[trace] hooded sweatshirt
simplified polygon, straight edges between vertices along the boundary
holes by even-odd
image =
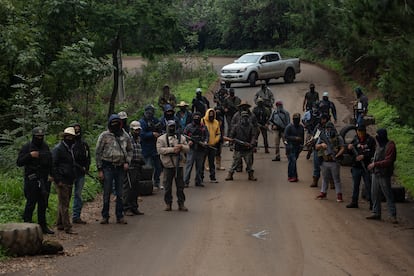
[[[202,121],[207,128],[209,133],[209,138],[208,143],[210,146],[214,146],[218,144],[220,141],[221,134],[220,129],[220,125],[218,121],[217,119],[216,121],[216,113],[214,109],[213,108],[209,108],[206,112],[204,117],[203,117]],[[214,120],[210,122],[209,117],[210,111],[212,111],[214,115]]]

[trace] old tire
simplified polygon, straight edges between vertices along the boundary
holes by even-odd
[[[7,250],[9,254],[16,256],[33,255],[37,254],[41,251],[43,239],[43,234],[40,225],[32,223],[9,223],[5,224],[0,224],[0,242],[1,246]]]
[[[141,174],[141,178],[139,179],[144,180],[152,180],[153,178],[154,169],[152,167],[148,167],[144,166],[143,168],[142,166]]]
[[[339,133],[341,137],[343,137],[345,144],[348,144],[352,142],[352,140],[356,134],[356,126],[354,125],[347,125],[341,129]]]
[[[248,80],[251,87],[254,87],[256,85],[257,77],[257,73],[255,72],[251,72],[249,75]]]
[[[284,77],[284,82],[287,83],[292,83],[294,81],[295,77],[295,73],[293,69],[292,68],[288,68],[285,72]]]
[[[139,187],[139,192],[141,196],[147,196],[152,195],[153,191],[153,181],[151,180],[143,180],[139,182],[140,188]]]

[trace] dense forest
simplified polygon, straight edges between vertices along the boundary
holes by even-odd
[[[19,114],[33,112],[24,108],[25,103],[35,103],[44,114],[53,114],[62,102],[76,95],[86,95],[86,101],[101,80],[114,73],[113,94],[108,96],[113,101],[116,96],[120,52],[138,54],[150,59],[171,53],[182,53],[199,52],[209,49],[233,50],[242,49],[256,49],[301,48],[313,51],[315,55],[333,58],[340,61],[349,74],[357,74],[367,87],[378,89],[388,103],[398,106],[402,123],[414,125],[414,113],[410,111],[414,102],[414,86],[409,80],[414,70],[413,0],[173,0],[25,0],[0,0],[0,91],[1,129],[13,129]],[[26,131],[33,127],[28,124]],[[108,111],[113,111],[113,104]]]

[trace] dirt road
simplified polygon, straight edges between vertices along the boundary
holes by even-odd
[[[345,203],[336,203],[334,191],[328,190],[328,200],[319,201],[314,199],[319,189],[310,188],[312,163],[302,154],[298,162],[300,182],[287,183],[287,161],[284,155],[281,162],[272,162],[273,154],[266,154],[259,148],[254,165],[257,182],[247,181],[247,173],[236,173],[232,182],[224,182],[226,171],[217,172],[219,183],[213,184],[207,183],[205,188],[190,187],[186,190],[188,213],[163,211],[163,192],[144,198],[140,209],[145,212],[144,216],[128,217],[128,225],[109,224],[103,225],[98,224],[100,209],[99,201],[89,206],[87,210],[94,214],[87,225],[76,226],[79,236],[63,241],[67,255],[49,258],[39,257],[32,258],[33,266],[22,266],[14,275],[224,275],[412,275],[414,268],[414,230],[412,222],[401,216],[399,225],[395,225],[382,221],[366,221],[365,216],[369,215],[368,204],[361,200],[359,209],[346,209],[345,204],[351,200],[351,180],[349,167],[341,167]],[[283,100],[287,109],[292,113],[301,111],[303,96],[310,82],[314,82],[318,92],[329,91],[331,99],[335,102],[339,114],[338,127],[342,126],[350,114],[346,105],[352,98],[341,93],[332,74],[311,64],[302,64],[302,72],[293,84],[285,84],[281,81],[272,81],[270,87],[277,98]],[[246,85],[234,85],[237,95],[251,102],[258,87],[252,89]],[[225,168],[230,166],[232,153],[225,147],[223,155]],[[233,59],[213,59],[217,68]],[[397,204],[397,210],[411,208],[413,203]],[[59,234],[58,238],[65,238],[65,234]]]

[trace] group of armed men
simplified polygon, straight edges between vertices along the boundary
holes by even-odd
[[[283,140],[288,162],[288,182],[298,182],[297,160],[304,147],[308,150],[307,160],[313,154],[313,181],[310,187],[317,187],[322,174],[322,187],[317,199],[327,199],[328,186],[336,191],[336,201],[343,202],[340,175],[340,163],[342,155],[346,152],[353,155],[352,174],[353,183],[352,200],[346,208],[358,208],[360,181],[364,179],[365,189],[364,197],[369,201],[372,214],[367,219],[381,219],[381,192],[386,198],[391,222],[397,223],[396,209],[391,188],[391,179],[396,158],[396,144],[388,138],[386,129],[377,130],[375,138],[367,134],[364,118],[368,109],[368,99],[358,87],[355,91],[357,98],[355,113],[358,131],[350,144],[346,145],[334,126],[337,118],[335,105],[329,98],[328,92],[324,92],[321,101],[313,83],[305,96],[303,104],[304,117],[297,113],[293,114],[291,123],[289,112],[284,109],[282,100],[275,100],[272,92],[264,82],[254,98],[255,107],[251,110],[250,104],[236,96],[233,88],[227,89],[222,82],[220,89],[214,93],[215,108],[211,108],[208,99],[202,95],[202,90],[198,87],[191,106],[182,100],[179,104],[167,84],[163,88],[163,92],[158,101],[158,105],[163,111],[163,116],[159,119],[155,117],[155,108],[152,104],[145,107],[143,118],[128,123],[128,117],[125,111],[110,115],[106,129],[98,137],[95,156],[99,179],[103,186],[102,224],[108,224],[111,193],[115,195],[115,214],[117,224],[128,224],[124,216],[144,215],[139,209],[140,181],[143,167],[152,168],[154,190],[164,189],[165,211],[172,211],[173,195],[173,183],[175,179],[178,211],[186,211],[184,189],[189,187],[192,170],[195,163],[195,186],[204,187],[204,173],[208,170],[210,183],[217,183],[216,170],[224,170],[221,164],[222,145],[228,144],[233,152],[233,161],[225,180],[233,181],[234,172],[242,172],[242,160],[245,161],[248,180],[256,181],[253,168],[253,156],[257,149],[259,134],[263,137],[265,153],[269,153],[268,131],[273,132],[275,139],[275,156],[272,161],[281,161],[280,145]],[[37,221],[45,234],[54,234],[46,222],[46,211],[51,185],[54,181],[58,199],[57,229],[75,235],[72,224],[86,224],[81,218],[83,188],[86,175],[90,175],[89,170],[91,159],[89,146],[82,137],[81,125],[77,123],[64,129],[61,140],[51,152],[44,139],[46,132],[40,126],[32,129],[32,140],[21,148],[16,165],[24,167],[24,192],[26,203],[23,218],[25,222],[32,222],[33,213],[37,203]],[[71,224],[69,212],[72,190],[75,189]],[[163,176],[162,184],[160,178],[162,172]]]

